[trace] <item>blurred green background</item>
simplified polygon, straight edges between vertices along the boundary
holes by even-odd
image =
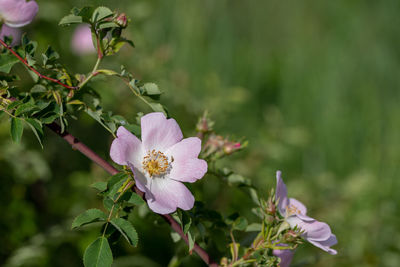
[[[24,29],[31,38],[39,42],[39,50],[43,51],[50,43],[60,53],[61,59],[71,72],[89,73],[96,58],[95,54],[79,57],[71,53],[70,42],[74,27],[62,28],[56,24],[74,6],[105,5],[125,13],[133,20],[124,34],[135,42],[137,48],[124,47],[119,55],[106,59],[102,66],[118,70],[121,63],[141,79],[155,82],[165,91],[161,101],[181,125],[186,136],[193,135],[198,116],[207,109],[216,123],[215,128],[218,133],[239,138],[245,136],[250,142],[249,148],[224,163],[249,178],[265,193],[275,185],[275,171],[281,169],[290,194],[307,205],[310,216],[329,223],[338,240],[338,256],[332,256],[308,244],[298,249],[293,262],[297,266],[400,266],[399,168],[400,154],[399,134],[400,130],[400,51],[399,22],[400,2],[395,0],[377,1],[248,1],[232,0],[172,1],[168,0],[66,1],[39,0],[40,11],[33,23]],[[89,227],[79,231],[70,231],[70,223],[74,217],[87,208],[100,207],[99,199],[88,184],[106,179],[106,173],[48,130],[43,151],[28,130],[21,145],[11,144],[8,119],[2,115],[0,127],[0,211],[0,266],[81,266],[81,256],[86,246],[96,238],[98,227]],[[139,248],[132,249],[122,241],[113,252],[117,259],[114,266],[167,266],[176,251],[182,255],[187,254],[185,244],[171,242],[169,229],[163,222],[153,223],[155,216],[143,218],[136,216],[133,221],[140,235]],[[232,211],[248,212],[252,204],[246,195],[235,189],[225,190],[225,185],[215,177],[208,176],[191,187],[197,197],[227,216]],[[97,78],[92,85],[101,93],[105,108],[134,121],[137,112],[151,112],[117,80]],[[110,161],[108,153],[112,137],[84,113],[78,122],[72,123],[69,131]],[[186,256],[181,266],[203,266],[196,256]]]

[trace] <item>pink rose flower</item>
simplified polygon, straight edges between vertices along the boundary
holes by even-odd
[[[320,222],[306,215],[307,209],[301,202],[293,198],[288,198],[286,186],[281,178],[281,172],[277,170],[276,177],[277,181],[276,190],[276,198],[278,202],[278,209],[281,214],[289,224],[291,228],[297,227],[304,231],[302,237],[312,244],[333,255],[337,254],[336,250],[329,248],[337,243],[336,236],[331,231],[329,225],[323,222]]]
[[[29,1],[21,0],[0,0],[0,20],[3,20],[5,24],[11,27],[21,27],[26,25],[30,23],[37,14],[39,8],[37,3],[33,0]]]
[[[91,30],[89,25],[87,24],[83,24],[78,26],[75,30],[73,34],[72,41],[71,40],[72,51],[76,54],[81,55],[93,53],[95,52],[95,49],[92,40]]]
[[[117,137],[112,143],[110,153],[112,160],[118,164],[130,166],[133,172],[137,187],[145,193],[145,197],[150,208],[155,212],[161,214],[166,214],[174,212],[178,208],[188,210],[192,208],[194,204],[194,197],[182,182],[187,182],[192,183],[202,178],[207,171],[207,162],[198,158],[201,148],[201,140],[196,137],[184,138],[178,124],[174,119],[167,119],[163,113],[155,112],[146,115],[141,118],[141,140],[127,130],[122,126],[118,128]]]
[[[14,28],[10,27],[5,24],[3,24],[1,28],[0,35],[0,39],[3,40],[5,36],[10,36],[12,37],[12,41],[11,46],[14,46],[20,44],[21,40],[22,33],[20,29],[18,28]]]

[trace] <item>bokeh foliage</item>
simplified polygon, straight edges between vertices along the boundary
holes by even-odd
[[[56,23],[74,6],[103,4],[125,12],[132,20],[128,37],[135,42],[136,48],[124,47],[119,55],[105,60],[104,65],[116,69],[122,64],[144,81],[156,81],[164,92],[161,101],[182,126],[187,137],[193,134],[197,118],[207,108],[216,122],[214,127],[219,133],[237,137],[245,136],[250,142],[248,149],[225,162],[227,166],[251,178],[266,195],[269,187],[275,186],[274,171],[281,169],[290,194],[307,205],[311,216],[330,224],[339,241],[337,256],[330,256],[310,246],[299,248],[293,262],[310,266],[397,266],[400,261],[399,230],[400,218],[398,213],[400,197],[397,193],[400,155],[398,136],[400,129],[399,61],[398,12],[400,5],[398,1],[365,1],[297,2],[220,0],[188,1],[147,0],[93,1],[59,1],[41,0],[39,13],[33,24],[24,28],[30,38],[38,41],[40,52],[50,44],[57,50],[69,69],[82,73],[90,71],[97,56],[77,57],[71,53],[70,44],[73,28],[60,28]],[[32,134],[27,131],[20,145],[12,144],[6,116],[2,116],[0,127],[0,175],[2,182],[0,190],[0,208],[2,215],[0,222],[0,263],[10,266],[80,266],[84,248],[96,237],[98,229],[89,227],[79,233],[69,229],[73,218],[88,207],[101,207],[95,191],[87,185],[107,178],[105,173],[48,131],[42,151]],[[123,243],[113,254],[119,257],[114,266],[166,266],[174,253],[187,254],[185,245],[171,241],[168,227],[162,222],[151,224],[137,217],[133,219],[141,240],[137,249]],[[207,176],[191,187],[197,197],[227,215],[236,210],[246,213],[251,202],[241,191],[227,188],[217,177]],[[101,94],[107,110],[134,119],[136,112],[149,109],[138,100],[118,80],[98,78],[93,84]],[[70,131],[107,159],[111,136],[86,114],[79,121],[71,124]],[[201,260],[187,256],[181,266],[201,266]],[[24,75],[23,68],[15,67],[15,71]]]

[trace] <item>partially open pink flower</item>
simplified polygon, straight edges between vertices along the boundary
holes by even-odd
[[[207,171],[207,162],[198,158],[201,148],[201,140],[196,137],[184,138],[178,124],[174,119],[167,119],[163,113],[155,112],[146,115],[141,118],[141,141],[135,136],[123,127],[119,127],[116,138],[111,145],[110,156],[117,164],[130,166],[134,173],[134,177],[138,188],[145,193],[145,197],[149,206],[155,213],[166,214],[174,212],[178,208],[188,210],[192,208],[194,204],[194,197],[182,182],[193,182],[202,178]]]
[[[27,2],[26,0],[0,0],[0,20],[3,20],[5,24],[11,27],[21,27],[26,25],[30,23],[37,14],[39,8],[37,3],[33,0]]]
[[[21,37],[22,33],[20,29],[18,28],[14,28],[10,27],[5,24],[3,24],[1,28],[0,35],[0,39],[3,40],[5,36],[12,37],[12,41],[11,46],[13,46],[18,45],[21,41]]]
[[[333,255],[337,254],[336,250],[329,248],[337,243],[336,236],[331,231],[329,225],[323,222],[320,222],[306,215],[307,209],[301,202],[293,198],[288,198],[286,186],[281,177],[281,172],[277,170],[276,177],[277,181],[276,190],[276,198],[278,202],[278,209],[281,214],[289,224],[291,228],[297,227],[304,231],[302,237],[315,246],[316,246]]]
[[[71,40],[72,51],[76,54],[80,55],[94,53],[95,49],[93,44],[90,26],[87,24],[82,24],[84,25],[79,25],[75,30],[73,34],[72,41]]]
[[[273,251],[273,255],[279,257],[281,261],[280,262],[279,267],[289,267],[293,257],[295,251],[291,249],[276,249],[274,250]],[[281,246],[287,246],[283,244],[282,244]]]

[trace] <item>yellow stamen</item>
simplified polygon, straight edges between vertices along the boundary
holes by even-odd
[[[147,171],[150,176],[150,177],[162,175],[166,173],[169,169],[169,165],[168,158],[162,153],[163,152],[157,151],[153,150],[148,152],[148,153],[143,159],[142,166],[145,171]]]
[[[291,204],[292,205],[287,206],[286,209],[288,214],[291,215],[297,214],[301,214],[301,211],[295,206]]]

